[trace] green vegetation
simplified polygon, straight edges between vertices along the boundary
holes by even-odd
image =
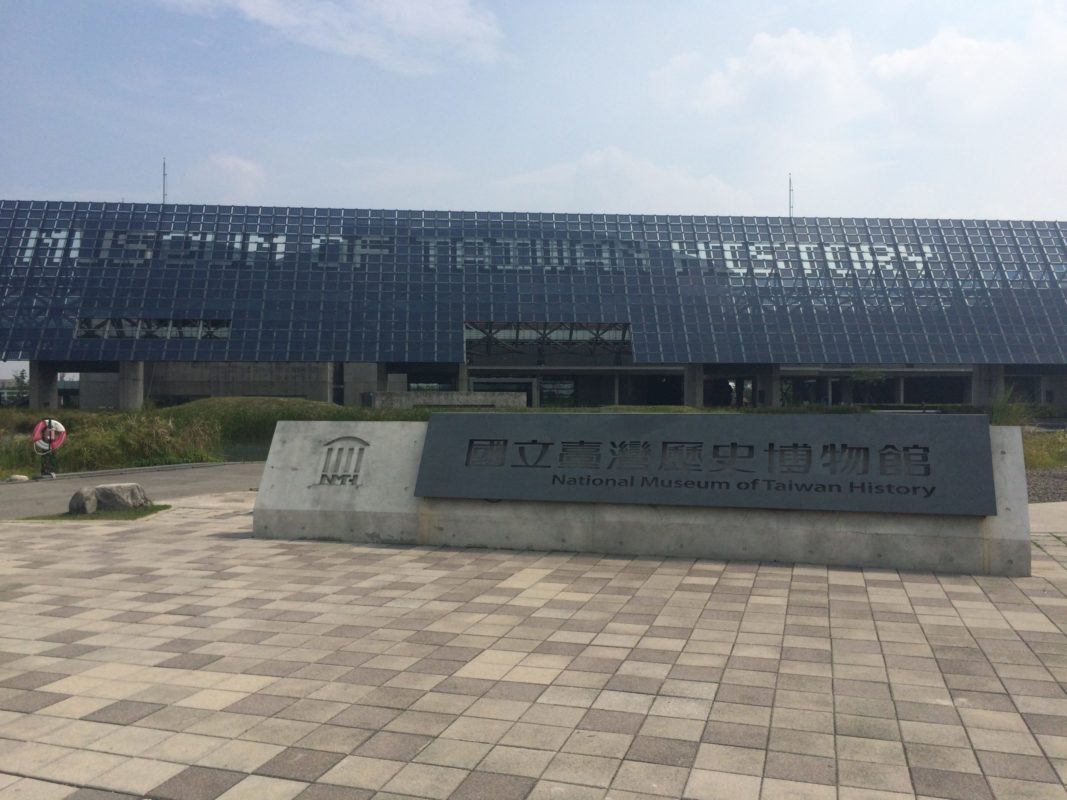
[[[1028,404],[1019,400],[1010,389],[1008,391],[998,394],[994,399],[989,411],[991,425],[1014,426],[1026,425],[1031,422],[1035,417],[1034,409]]]
[[[66,409],[54,414],[66,427],[69,434],[67,441],[56,454],[59,470],[69,472],[219,460],[219,425],[209,417],[176,420],[159,411],[149,410],[133,413],[85,411]],[[16,472],[33,475],[40,470],[40,458],[33,452],[30,437],[33,426],[44,415],[40,409],[0,408],[0,478]]]
[[[1067,429],[1057,431],[1025,431],[1023,435],[1024,459],[1028,469],[1050,469],[1067,467]]]
[[[29,393],[29,377],[26,369],[22,369],[13,375],[15,394],[15,398],[20,400],[26,398]]]
[[[159,411],[179,427],[206,419],[218,425],[220,445],[224,446],[238,444],[269,443],[278,420],[362,420],[423,421],[429,419],[430,409],[396,410],[380,410],[298,399],[261,397],[257,398],[209,398]]]
[[[69,431],[68,441],[57,454],[59,470],[66,472],[211,461],[264,458],[278,420],[336,420],[427,421],[435,409],[425,408],[398,410],[373,409],[286,398],[210,398],[166,409],[148,409],[132,413],[65,409],[55,413]],[[14,472],[35,474],[41,464],[28,439],[34,424],[44,415],[40,409],[4,408],[0,410],[0,479]],[[1027,432],[1024,438],[1028,466],[1038,468],[1067,466],[1067,433]],[[732,413],[732,408],[697,409],[679,406],[619,406],[599,408],[575,408],[507,409],[527,412],[606,413]],[[990,413],[992,424],[1022,425],[1038,411],[1007,396],[996,403]],[[748,413],[823,413],[844,414],[867,413],[863,406],[835,406],[807,405],[778,408],[759,407],[739,409]],[[981,410],[958,405],[936,408],[949,413],[977,413]]]
[[[145,517],[172,508],[167,504],[152,504],[140,508],[111,511],[100,511],[90,514],[77,514],[68,512],[59,514],[37,516],[26,518],[32,521],[82,521],[133,520]]]

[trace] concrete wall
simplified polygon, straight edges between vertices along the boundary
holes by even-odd
[[[145,365],[145,393],[152,398],[181,397],[186,398],[226,396],[269,396],[298,397],[327,402],[332,400],[331,384],[332,363],[286,362],[150,362]]]
[[[79,382],[79,406],[83,409],[94,409],[119,408],[119,373],[103,373],[81,372]]]
[[[344,393],[344,405],[362,406],[364,396],[369,393],[380,392],[386,389],[387,377],[386,364],[372,362],[348,362],[343,365]]]
[[[391,409],[462,407],[526,408],[526,395],[521,392],[460,392],[418,391],[416,392],[377,392],[371,398],[371,406],[375,408]]]
[[[354,542],[573,551],[731,560],[791,562],[993,575],[1030,575],[1029,522],[1021,437],[1018,428],[990,428],[998,516],[978,517],[566,503],[427,499],[413,496],[426,423],[329,423],[279,422],[254,509],[254,534],[268,538],[330,538]],[[336,475],[329,452],[339,437],[354,437],[366,445],[358,477]]]
[[[1005,368],[1001,365],[975,365],[971,381],[970,401],[972,405],[983,406],[989,406],[1005,393]]]
[[[1067,409],[1067,375],[1050,375],[1044,377],[1042,381],[1042,396],[1041,401],[1059,409]],[[1049,393],[1051,393],[1051,400],[1049,400]]]

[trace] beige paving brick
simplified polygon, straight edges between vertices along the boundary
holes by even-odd
[[[567,739],[560,749],[564,752],[623,759],[629,749],[634,737],[628,734],[591,730],[575,730]]]
[[[492,749],[493,745],[487,743],[439,738],[429,744],[415,756],[415,761],[443,766],[455,767],[465,769],[473,769]]]
[[[756,776],[762,776],[766,754],[763,749],[704,743],[700,745],[693,768],[714,773],[735,773]]]
[[[253,771],[284,750],[283,746],[259,742],[240,740],[224,741],[220,746],[207,752],[193,763],[203,766],[221,769],[249,772]]]
[[[21,778],[3,787],[4,796],[13,800],[62,800],[71,796],[76,790],[70,786],[46,782],[30,778]]]
[[[621,761],[617,759],[568,753],[558,753],[552,760],[543,774],[544,779],[589,786],[609,787]]]
[[[837,790],[832,786],[769,778],[764,778],[761,788],[760,800],[837,800]]]
[[[185,770],[185,765],[143,758],[130,758],[114,768],[94,778],[94,785],[114,791],[138,794],[144,794]]]
[[[748,775],[702,769],[692,769],[684,790],[684,797],[696,800],[756,800],[760,797],[761,779],[758,775]]]
[[[493,748],[478,765],[477,769],[484,771],[518,775],[534,778],[540,777],[555,754],[549,751],[498,745]]]
[[[249,775],[219,796],[217,800],[291,800],[307,789],[309,785],[302,782],[261,776]]]
[[[436,765],[415,763],[404,766],[384,787],[384,791],[398,794],[446,800],[468,775],[467,770]]]

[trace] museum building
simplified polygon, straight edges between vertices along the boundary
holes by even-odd
[[[163,405],[208,396],[292,396],[355,405],[410,392],[522,392],[528,405],[685,405],[989,403],[1004,392],[1061,409],[1067,407],[1067,222],[872,218],[813,218],[429,211],[76,202],[0,201],[0,360],[30,360],[31,405],[56,406],[59,374],[80,372],[82,406],[137,408],[148,398]]]

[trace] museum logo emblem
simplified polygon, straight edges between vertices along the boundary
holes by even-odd
[[[357,437],[343,436],[327,442],[323,445],[324,452],[320,473],[319,485],[357,487],[365,452],[369,443]]]

